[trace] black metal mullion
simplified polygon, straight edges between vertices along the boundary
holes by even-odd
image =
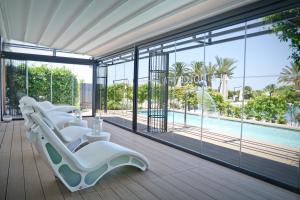
[[[3,112],[4,114],[3,110],[4,106],[3,105],[4,101],[3,94],[3,84],[2,86],[3,82],[2,83],[4,74],[2,74],[3,70],[2,61],[3,61],[1,57],[0,58],[0,107],[1,105],[0,110],[1,112],[0,113],[1,117],[0,115],[1,118],[0,121],[4,120],[3,119]],[[0,34],[0,55],[2,51],[2,38]]]
[[[132,123],[132,127],[133,131],[137,132],[137,118],[138,100],[138,72],[139,64],[139,51],[138,47],[135,46],[134,49],[134,63],[133,86],[133,106]]]
[[[96,112],[96,98],[97,98],[96,94],[97,78],[97,74],[98,62],[94,62],[92,66],[93,68],[93,72],[92,87],[92,116],[95,116]]]
[[[25,60],[32,61],[48,62],[61,63],[72,64],[87,65],[91,65],[95,62],[93,61],[95,60],[78,58],[66,57],[56,56],[40,55],[34,54],[20,53],[14,52],[2,51],[0,55],[3,59]]]

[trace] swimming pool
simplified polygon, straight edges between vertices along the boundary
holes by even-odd
[[[256,124],[244,123],[243,128],[243,138],[246,139],[260,141],[272,144],[288,147],[296,148],[300,148],[300,131],[288,129],[265,126]],[[203,122],[203,128],[207,129],[213,132],[216,132],[228,135],[234,137],[240,137],[241,128],[241,124],[240,122],[222,119],[204,117]],[[187,114],[187,124],[194,126],[201,127],[201,117],[196,115],[191,114]],[[184,114],[179,112],[174,112],[174,123],[184,123]],[[168,112],[168,122],[173,122],[173,112]],[[145,110],[138,113],[144,116],[148,114]]]

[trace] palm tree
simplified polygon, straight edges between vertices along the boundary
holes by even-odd
[[[300,65],[298,65],[295,63],[291,63],[291,66],[285,66],[285,68],[283,68],[278,79],[278,82],[281,83],[291,84],[291,83],[295,85],[296,89],[300,89]]]
[[[264,89],[267,93],[268,91],[269,96],[271,97],[273,93],[274,93],[276,89],[276,85],[274,84],[271,84],[267,85]]]
[[[219,92],[221,87],[222,81],[222,77],[223,79],[224,75],[227,75],[228,78],[231,78],[234,73],[233,72],[236,67],[237,66],[232,66],[237,62],[233,59],[229,58],[223,58],[216,56],[215,58],[217,63],[218,64],[216,64],[218,68],[217,69],[217,75],[220,80],[219,86],[218,88]]]
[[[191,73],[194,80],[195,81],[197,82],[195,84],[199,86],[199,81],[202,80],[203,75],[204,73],[203,69],[204,65],[204,63],[200,61],[196,61],[195,63],[195,61],[191,64],[192,68],[192,72]]]
[[[211,63],[210,61],[207,67],[206,65],[205,73],[206,71],[206,77],[207,85],[208,87],[212,87],[212,80],[216,72],[216,65]]]
[[[189,76],[190,69],[188,67],[185,63],[181,62],[176,62],[176,63],[172,65],[171,71],[170,73],[170,77],[173,77],[175,80],[174,85],[180,86],[183,85],[182,80],[187,77]]]

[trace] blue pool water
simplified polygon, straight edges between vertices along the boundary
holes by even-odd
[[[244,123],[243,128],[243,138],[246,139],[258,141],[262,141],[271,144],[276,144],[282,146],[290,147],[295,148],[300,148],[300,131],[288,129],[279,128],[266,126],[247,123]],[[203,120],[203,128],[208,129],[212,131],[228,135],[234,137],[240,137],[241,127],[241,123],[236,121],[232,121],[223,119],[211,118],[205,117]],[[201,117],[196,115],[187,114],[187,124],[189,125],[201,127]],[[174,123],[184,123],[184,113],[174,112]],[[173,123],[173,112],[168,112],[168,121]],[[147,113],[142,111],[138,113],[142,115],[147,115]]]

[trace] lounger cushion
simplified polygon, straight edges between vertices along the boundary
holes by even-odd
[[[75,141],[76,139],[80,138],[87,133],[91,131],[91,129],[77,126],[69,126],[67,127],[66,127],[60,130],[61,134],[66,141],[69,142]]]
[[[109,160],[112,156],[116,156],[118,154],[122,155],[127,154],[133,154],[137,153],[127,148],[111,142],[105,141],[96,141],[98,142],[91,143],[78,150],[78,151],[74,153],[76,157],[82,165],[86,168],[92,169],[101,163],[104,163]]]
[[[57,127],[57,128],[61,129],[65,127],[63,126],[68,122],[74,120],[74,116],[71,115],[63,112],[59,112],[55,111],[56,112],[48,112],[47,114],[49,118]]]
[[[48,101],[44,101],[42,102],[37,102],[40,107],[45,111],[47,112],[56,111],[67,112],[71,112],[75,110],[76,110],[78,109],[74,106],[68,105],[55,105]]]

